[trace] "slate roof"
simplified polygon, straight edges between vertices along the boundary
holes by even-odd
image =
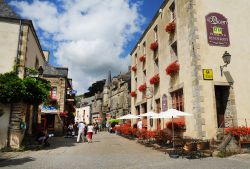
[[[13,18],[20,19],[20,17],[12,10],[8,4],[3,1],[5,0],[0,0],[0,17],[4,17]]]
[[[68,68],[62,67],[54,67],[50,65],[47,63],[46,63],[43,68],[44,69],[43,76],[51,76],[55,77],[53,76],[60,77],[67,77],[68,75]]]

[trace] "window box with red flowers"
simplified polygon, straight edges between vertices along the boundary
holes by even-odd
[[[141,62],[145,62],[146,58],[145,55],[141,55],[143,56],[139,57],[139,59]]]
[[[171,22],[168,24],[167,25],[165,29],[166,32],[170,33],[174,33],[176,28],[176,23],[175,22]]]
[[[177,62],[177,60],[168,65],[168,67],[166,69],[166,74],[172,76],[177,73],[179,72],[180,66]]]
[[[138,89],[141,93],[142,92],[145,91],[147,86],[146,87],[146,83],[145,83],[141,85],[140,85]]]
[[[132,71],[136,72],[137,70],[136,64],[135,66],[134,64],[131,68]]]
[[[132,97],[136,97],[136,95],[137,95],[135,91],[131,91],[130,96]]]
[[[158,48],[158,41],[154,41],[156,42],[151,43],[150,48],[151,50],[156,51]]]
[[[160,79],[159,74],[154,75],[151,79],[150,77],[150,84],[159,84]]]

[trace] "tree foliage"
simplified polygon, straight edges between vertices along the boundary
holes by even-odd
[[[25,91],[24,100],[25,102],[32,103],[37,105],[45,101],[49,98],[49,92],[51,87],[49,82],[48,81],[43,79],[38,79],[29,77],[25,77],[27,78],[24,78],[23,82],[26,88],[26,93]]]
[[[26,88],[23,82],[14,72],[9,72],[11,73],[0,74],[0,102],[3,103],[12,103],[21,101],[24,96],[26,89]]]
[[[35,78],[27,77],[22,80],[13,72],[9,72],[11,73],[0,74],[0,102],[3,103],[11,103],[23,101],[29,103],[38,105],[39,104],[45,101],[49,98],[49,92],[51,87],[49,82],[47,80]]]

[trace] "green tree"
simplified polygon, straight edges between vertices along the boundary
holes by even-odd
[[[26,90],[26,88],[22,80],[13,72],[8,72],[10,73],[0,74],[0,102],[3,103],[11,103],[18,102],[22,100],[25,94]]]
[[[49,94],[51,86],[49,81],[43,79],[37,78],[28,77],[24,78],[23,82],[26,88],[26,91],[24,97],[24,101],[31,104],[38,105],[43,102],[45,102],[48,98],[49,100]]]

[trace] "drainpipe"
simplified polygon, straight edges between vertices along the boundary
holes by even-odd
[[[17,48],[16,63],[15,61],[16,65],[15,70],[13,70],[17,73],[15,74],[18,75],[18,66],[17,66],[19,63],[19,53],[20,45],[21,35],[20,37],[21,33],[22,25],[22,21],[21,18],[19,22],[19,26],[18,41]],[[7,147],[10,147],[10,143],[11,125],[12,114],[13,108],[13,103],[11,103],[10,106],[10,110],[9,123],[7,137]]]
[[[19,27],[18,42],[17,47],[16,62],[16,69],[15,67],[16,71],[15,69],[17,76],[18,74],[18,65],[20,62],[19,53],[20,49],[19,51],[20,47],[21,36],[22,26],[22,21],[20,18]]]

